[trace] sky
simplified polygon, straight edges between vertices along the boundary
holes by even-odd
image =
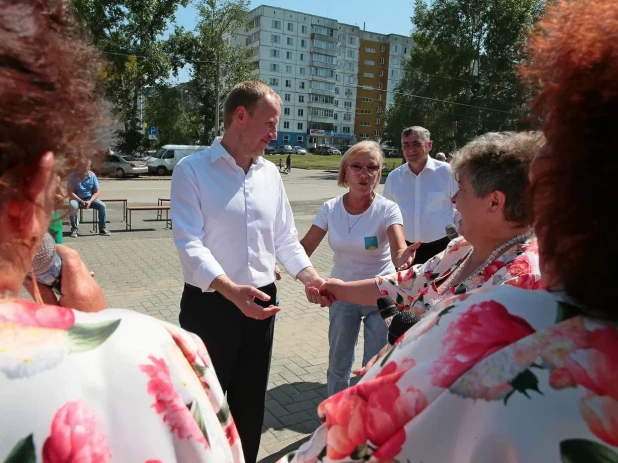
[[[252,0],[250,6],[251,10],[261,5],[265,5],[293,10],[315,15],[327,17],[348,24],[356,25],[362,28],[364,23],[366,30],[383,34],[392,33],[409,36],[411,31],[411,23],[410,19],[413,13],[413,0],[386,0],[388,8],[379,8],[380,2],[375,0],[341,0],[337,1],[327,0],[268,0],[267,2]],[[188,30],[194,30],[196,22],[196,9],[190,4],[187,8],[180,8],[176,15],[176,23]],[[179,77],[179,82],[188,81],[188,72],[182,71]]]

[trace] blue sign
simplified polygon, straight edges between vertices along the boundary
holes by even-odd
[[[158,136],[158,128],[155,126],[150,126],[148,130],[148,135],[151,136]]]

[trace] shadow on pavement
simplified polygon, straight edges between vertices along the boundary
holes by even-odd
[[[274,463],[288,454],[296,450],[304,443],[309,440],[309,436],[307,436],[290,445],[279,451],[262,459],[257,463]]]

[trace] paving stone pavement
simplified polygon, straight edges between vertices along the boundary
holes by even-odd
[[[302,285],[284,272],[282,280],[278,284],[278,293],[283,310],[277,315],[274,347],[260,451],[258,461],[273,462],[289,451],[294,450],[319,424],[316,410],[318,405],[326,396],[326,373],[328,362],[328,309],[309,303],[305,298]],[[111,307],[129,308],[177,324],[183,281],[181,267],[169,230],[165,230],[164,222],[153,222],[146,213],[134,217],[134,227],[143,231],[123,232],[121,205],[111,203],[108,207],[109,227],[113,234],[110,238],[89,234],[90,225],[84,224],[79,229],[84,235],[76,239],[65,238],[65,243],[79,251],[88,268],[96,273],[96,279],[101,285]],[[302,182],[302,190],[317,188],[326,185],[330,194],[333,180],[332,174],[323,178],[309,173],[302,174],[296,170],[297,178],[284,178],[295,216],[300,238],[310,228],[313,218],[325,199],[295,200],[289,190],[300,186],[293,186],[294,182]],[[322,276],[328,276],[332,267],[332,253],[325,239],[310,259]],[[361,331],[357,348],[355,368],[361,365],[363,338]],[[302,192],[293,196],[303,198]]]

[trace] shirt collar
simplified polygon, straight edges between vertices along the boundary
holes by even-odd
[[[220,139],[215,139],[212,143],[210,148],[211,152],[211,163],[213,163],[218,159],[227,157],[232,162],[235,164],[235,160],[227,151],[222,145],[219,140]],[[253,165],[261,165],[265,162],[262,156],[258,156],[257,159],[255,157],[254,160]]]
[[[422,173],[425,169],[430,170],[434,171],[437,169],[438,165],[436,161],[430,156],[429,156],[425,166],[424,167],[418,175],[422,174]],[[405,171],[410,174],[413,174],[409,166],[410,165],[406,163],[405,165],[406,167]]]

